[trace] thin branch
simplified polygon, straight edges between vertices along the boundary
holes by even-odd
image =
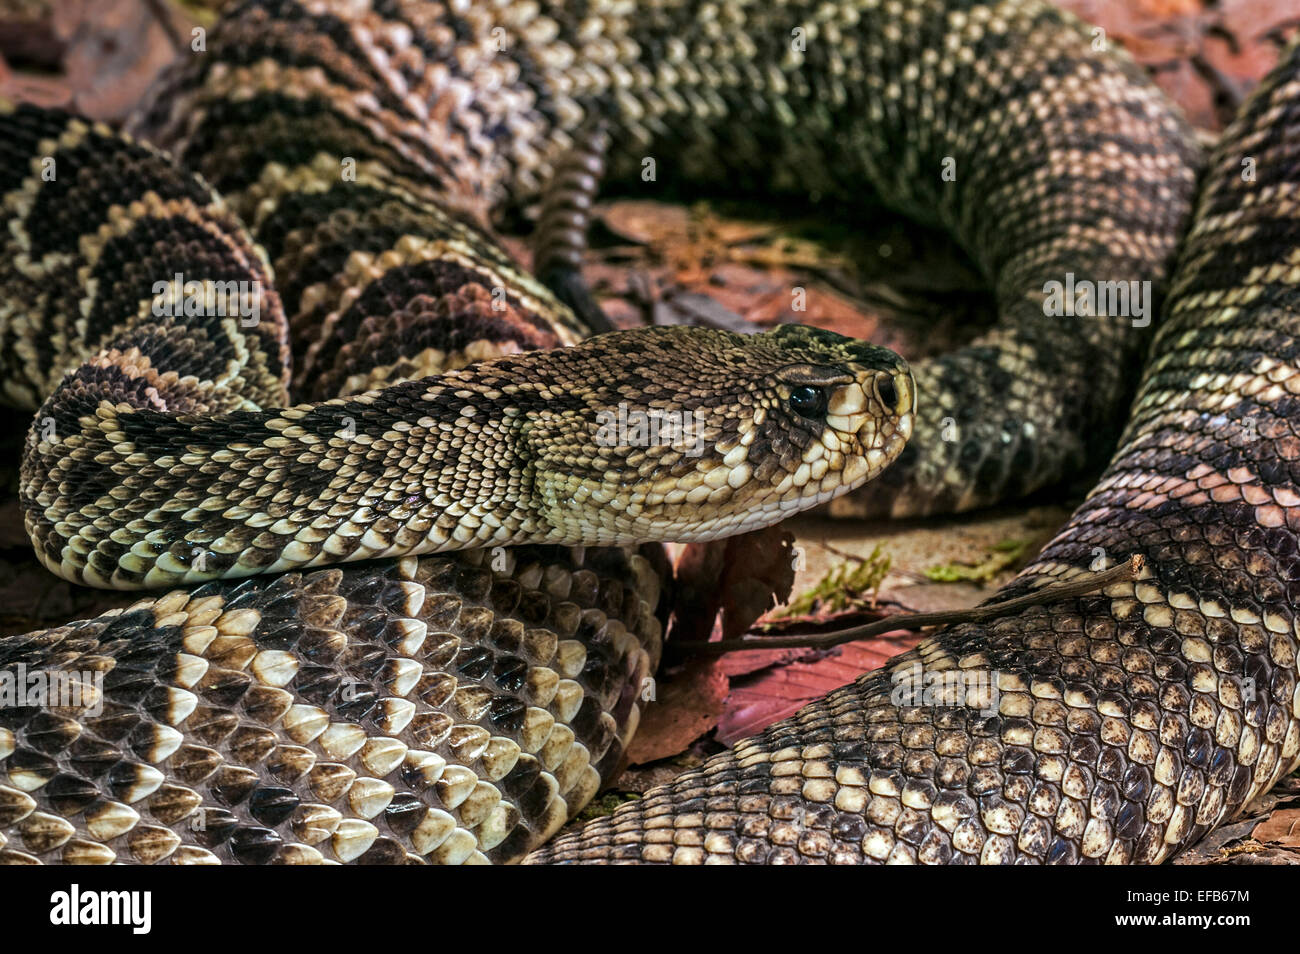
[[[186,51],[188,44],[181,35],[175,20],[176,14],[165,0],[144,0],[144,5],[153,18],[163,29],[167,38],[175,53],[181,53]]]
[[[853,560],[860,564],[864,564],[869,562],[869,558],[844,550],[838,548],[822,539],[819,545],[828,552],[847,560]]]
[[[665,647],[684,653],[718,655],[738,651],[795,648],[811,648],[824,649],[901,630],[915,630],[952,624],[988,622],[1026,608],[1086,595],[1111,585],[1136,580],[1144,565],[1144,558],[1135,553],[1127,562],[1112,568],[1048,586],[1018,598],[973,608],[925,613],[893,615],[872,623],[826,633],[786,637],[746,637],[716,641],[698,641],[668,642]]]

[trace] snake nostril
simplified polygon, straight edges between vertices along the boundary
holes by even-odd
[[[892,410],[897,409],[898,399],[898,391],[892,375],[883,374],[876,377],[875,386],[878,399],[887,409]]]

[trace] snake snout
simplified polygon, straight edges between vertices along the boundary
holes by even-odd
[[[883,449],[886,460],[884,467],[893,462],[911,437],[917,409],[917,389],[910,369],[900,357],[898,368],[890,372],[881,372],[875,378],[875,394],[881,406],[895,416],[892,422],[887,419],[882,429]]]
[[[897,458],[911,435],[916,411],[916,389],[914,379],[905,361],[896,356],[890,367],[874,370],[862,384],[869,389],[873,413],[868,413],[857,429],[857,441],[866,465],[865,473],[858,477],[859,481],[873,478]]]
[[[819,496],[836,497],[876,477],[899,456],[911,435],[915,417],[916,389],[912,375],[905,361],[891,351],[861,342],[851,342],[843,346],[848,355],[842,365],[848,378],[829,393],[824,419],[825,429],[819,441],[831,452],[832,472],[822,484]],[[820,449],[812,447],[805,457],[818,458],[824,455]]]
[[[874,392],[877,399],[884,408],[894,411],[900,418],[906,415],[914,415],[916,410],[916,388],[911,372],[905,362],[900,359],[899,367],[891,371],[883,371],[877,374],[874,383]]]

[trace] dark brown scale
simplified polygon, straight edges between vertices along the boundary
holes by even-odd
[[[424,803],[416,794],[408,793],[398,793],[384,810],[385,820],[390,830],[399,837],[409,835],[425,817],[428,810]]]
[[[208,787],[213,796],[222,804],[228,806],[240,805],[252,792],[258,783],[258,773],[242,767],[225,765],[209,781]]]
[[[52,778],[44,787],[44,798],[52,810],[64,816],[74,816],[92,804],[99,797],[99,791],[96,785],[88,779],[66,774],[59,774]]]
[[[49,754],[62,752],[76,742],[81,733],[81,726],[73,720],[57,716],[47,712],[42,712],[29,722],[26,731],[28,743],[37,750]]]
[[[218,847],[228,840],[238,828],[237,817],[225,809],[204,807],[195,819],[192,827],[195,840],[198,844],[209,849]]]
[[[355,862],[360,865],[394,865],[406,863],[407,855],[400,842],[390,838],[379,838]]]
[[[416,182],[429,181],[436,185],[443,171],[425,151],[417,161],[401,142],[392,145],[376,142],[363,125],[330,108],[328,104],[267,91],[245,101],[218,100],[205,103],[208,113],[206,125],[177,154],[182,165],[204,176],[223,195],[236,195],[255,182],[265,164],[277,161],[291,167],[311,161],[318,153],[355,159],[358,163],[370,160],[381,162],[394,172]],[[232,130],[239,130],[241,135],[231,136]]]
[[[254,827],[241,827],[230,838],[230,849],[235,860],[243,864],[267,864],[273,859],[283,843],[282,837],[273,829]]]
[[[278,738],[272,731],[255,726],[243,725],[236,732],[229,744],[232,755],[242,763],[253,764],[262,762],[274,751]]]

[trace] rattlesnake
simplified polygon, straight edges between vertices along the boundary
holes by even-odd
[[[1198,154],[1189,130],[1139,70],[1072,19],[1039,2],[688,3],[514,4],[482,9],[429,2],[269,2],[236,4],[132,125],[206,181],[173,171],[158,154],[68,118],[8,108],[0,187],[12,227],[3,270],[7,394],[38,411],[23,470],[28,521],[46,565],[84,582],[155,586],[265,570],[291,572],[173,592],[117,614],[3,642],[6,664],[104,673],[105,710],[15,708],[0,725],[0,817],[7,860],[513,860],[545,840],[616,770],[638,712],[638,689],[660,653],[653,551],[521,549],[378,561],[399,552],[524,542],[609,544],[714,535],[762,524],[858,484],[897,456],[913,424],[913,383],[898,358],[824,333],[785,331],[751,340],[692,329],[582,338],[582,324],[501,250],[486,227],[489,208],[535,194],[593,114],[607,123],[614,181],[661,164],[696,182],[853,199],[867,183],[893,206],[950,230],[988,276],[1001,312],[996,327],[956,354],[917,365],[913,448],[866,491],[894,513],[966,508],[1058,481],[1109,442],[1146,335],[1134,315],[1064,319],[1044,313],[1045,281],[1163,282],[1190,209]],[[1290,711],[1295,639],[1280,566],[1257,555],[1206,576],[1204,556],[1232,501],[1259,508],[1248,528],[1285,527],[1286,475],[1250,466],[1284,437],[1264,386],[1252,392],[1261,429],[1231,460],[1195,457],[1199,401],[1217,409],[1258,373],[1284,392],[1287,365],[1247,361],[1252,319],[1196,285],[1229,278],[1243,301],[1268,277],[1230,267],[1262,256],[1207,227],[1193,236],[1144,394],[1175,388],[1188,418],[1171,421],[1144,395],[1108,478],[1011,591],[1076,573],[1102,552],[1144,551],[1151,569],[1139,584],[935,636],[892,668],[993,670],[999,710],[891,704],[889,674],[867,677],[642,800],[544,848],[536,860],[1159,860],[1235,810],[1294,762],[1300,738]],[[622,396],[641,409],[681,411],[704,384],[703,454],[596,445],[594,415]],[[246,282],[258,319],[213,318],[211,295],[186,322],[177,271],[187,279]],[[1259,167],[1285,168],[1284,139],[1249,112],[1236,135],[1260,138]],[[1220,168],[1222,200],[1253,208]],[[346,557],[377,561],[305,573],[299,569]],[[654,478],[628,494],[621,486],[634,467]],[[325,402],[284,411],[287,383],[300,398]]]

